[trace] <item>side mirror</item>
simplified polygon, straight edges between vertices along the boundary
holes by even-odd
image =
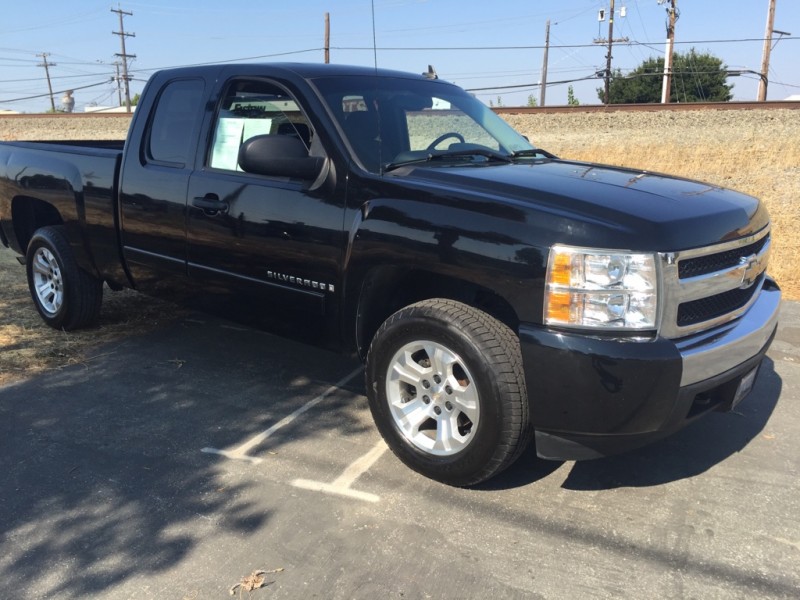
[[[258,135],[246,140],[240,148],[238,158],[239,165],[246,172],[269,176],[285,177],[308,180],[314,180],[321,171],[324,159],[320,157],[310,157],[303,142],[295,137],[282,135]]]

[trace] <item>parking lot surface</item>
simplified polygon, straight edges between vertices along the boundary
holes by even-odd
[[[622,456],[580,463],[539,462],[531,449],[507,472],[477,489],[454,489],[426,479],[405,468],[384,446],[372,423],[363,390],[363,371],[354,360],[196,314],[154,333],[98,348],[84,363],[0,389],[0,598],[225,598],[232,586],[258,569],[268,571],[265,587],[243,597],[264,598],[800,598],[800,321],[800,305],[786,302],[779,333],[752,394],[732,414],[715,413],[662,442]]]

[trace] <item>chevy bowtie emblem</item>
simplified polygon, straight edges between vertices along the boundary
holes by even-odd
[[[740,265],[744,266],[742,273],[742,277],[740,289],[745,289],[751,286],[758,278],[763,270],[761,260],[754,254],[749,256],[740,258]]]

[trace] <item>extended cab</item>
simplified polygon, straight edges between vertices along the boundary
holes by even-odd
[[[534,146],[473,97],[454,85],[422,76],[356,67],[289,64],[197,67],[157,72],[146,86],[125,143],[0,143],[0,241],[22,256],[36,309],[51,327],[71,329],[90,325],[99,314],[104,282],[111,290],[127,287],[171,298],[346,352],[358,353],[366,362],[366,388],[376,425],[395,454],[414,470],[452,485],[470,485],[487,479],[515,461],[532,436],[540,457],[581,460],[633,448],[664,436],[712,410],[731,410],[750,390],[776,329],[781,292],[766,272],[771,243],[769,214],[757,199],[711,185],[652,173],[562,160]]]

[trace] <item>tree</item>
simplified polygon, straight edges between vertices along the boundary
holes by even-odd
[[[535,98],[532,94],[530,94],[527,99],[527,107],[535,107],[537,106],[537,102]]]
[[[137,106],[140,99],[140,94],[138,93],[137,92],[131,100],[131,106]]]
[[[727,66],[723,64],[722,60],[708,53],[698,54],[693,47],[689,52],[682,54],[676,52],[673,56],[673,66],[670,102],[698,102],[715,101],[726,102],[732,99],[732,85],[727,85]],[[661,101],[664,64],[664,58],[650,58],[624,77],[619,69],[615,70],[611,81],[609,93],[609,104],[632,103],[657,103]],[[598,96],[603,101],[604,93],[603,88],[597,88]]]
[[[576,106],[580,105],[580,101],[575,97],[574,90],[573,86],[569,84],[567,92],[567,104],[570,106]]]

